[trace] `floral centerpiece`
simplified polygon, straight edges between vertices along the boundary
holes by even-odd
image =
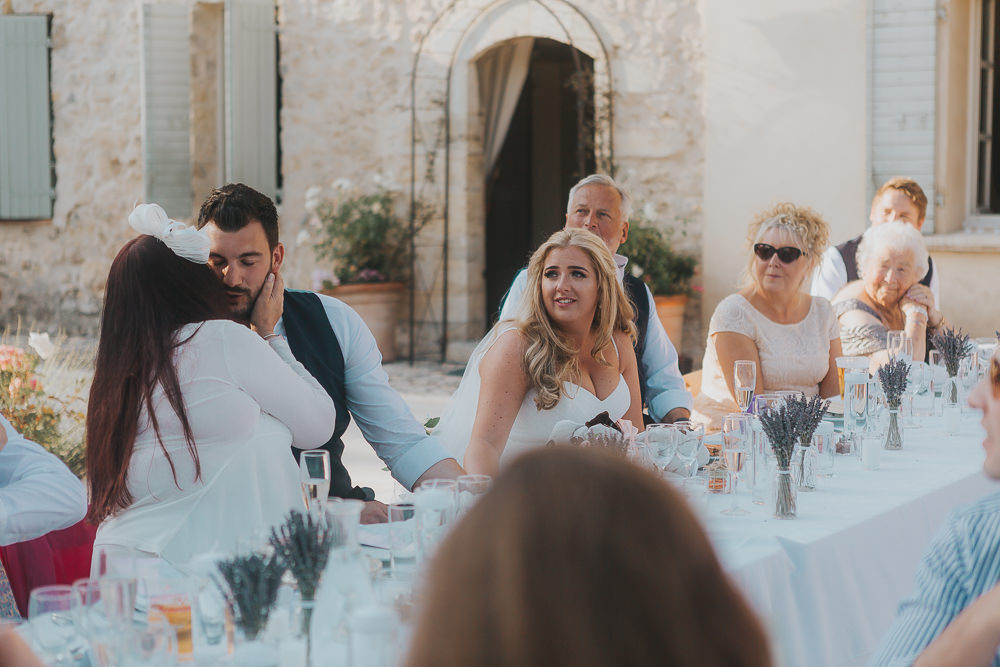
[[[829,401],[824,401],[818,397],[807,398],[803,396],[784,399],[781,404],[763,411],[759,416],[764,432],[767,436],[777,461],[777,469],[772,495],[775,518],[787,519],[796,517],[796,497],[790,469],[796,445],[807,431],[811,436],[829,405]]]
[[[27,349],[9,344],[0,344],[0,412],[22,436],[41,445],[59,457],[77,476],[82,477],[85,471],[84,422],[86,409],[83,394],[85,379],[80,372],[84,365],[81,354],[52,342],[48,335],[31,332]],[[43,377],[51,380],[51,385],[59,387],[57,391],[49,391],[43,383]]]
[[[945,400],[952,404],[958,404],[958,392],[957,377],[960,363],[962,358],[971,353],[974,347],[970,341],[969,335],[964,333],[960,328],[947,327],[930,337],[931,342],[940,353],[949,377]]]
[[[896,358],[881,366],[878,370],[878,376],[889,410],[890,420],[884,445],[884,449],[895,450],[902,448],[902,438],[898,418],[898,413],[901,402],[901,398],[908,384],[909,364],[903,359]]]
[[[325,521],[316,518],[311,514],[292,510],[287,517],[285,523],[272,529],[269,542],[274,548],[277,562],[295,578],[303,604],[302,624],[307,640],[307,652],[311,651],[311,619],[316,596],[335,536]]]
[[[253,641],[266,626],[270,613],[276,601],[278,592],[285,569],[274,555],[267,557],[260,554],[252,554],[248,556],[239,556],[220,562],[217,567],[226,584],[224,591],[233,608],[236,623],[246,639]]]
[[[803,411],[797,426],[797,430],[800,447],[796,481],[800,489],[810,491],[816,487],[815,461],[817,454],[811,446],[813,436],[823,417],[826,413],[830,404],[829,400],[824,401],[818,395],[807,399],[803,396],[804,404]]]

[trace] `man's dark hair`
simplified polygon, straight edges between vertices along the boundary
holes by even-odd
[[[242,183],[224,185],[214,190],[201,206],[197,223],[199,230],[211,221],[224,232],[237,232],[255,220],[261,222],[271,251],[275,248],[279,241],[277,214],[275,206],[271,199],[265,195]]]

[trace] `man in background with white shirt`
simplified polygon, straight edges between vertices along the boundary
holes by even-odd
[[[874,227],[886,222],[899,221],[906,222],[920,231],[925,221],[928,200],[921,187],[912,178],[894,177],[880,187],[873,198],[870,214],[870,222]],[[860,235],[839,245],[827,248],[814,274],[810,291],[811,295],[824,297],[832,301],[837,292],[846,284],[859,278],[856,259],[856,252],[861,240]],[[934,298],[936,308],[940,309],[940,279],[933,261],[929,258],[927,274],[918,282],[930,288]]]
[[[643,407],[647,408],[648,416],[652,422],[670,423],[689,418],[692,405],[692,396],[687,390],[678,366],[678,356],[657,315],[652,295],[645,283],[626,271],[627,258],[615,252],[627,239],[631,200],[627,192],[607,175],[594,174],[584,178],[570,190],[565,227],[586,229],[599,235],[613,255],[618,268],[618,278],[634,307],[637,332],[636,350]],[[522,269],[516,276],[501,306],[500,319],[513,319],[523,297],[527,281],[526,271]]]

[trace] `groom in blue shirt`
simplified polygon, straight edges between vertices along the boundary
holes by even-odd
[[[428,436],[399,394],[390,387],[373,335],[355,311],[335,298],[306,291],[284,289],[280,271],[285,249],[278,239],[277,209],[267,196],[243,184],[228,184],[212,192],[201,207],[197,227],[204,230],[212,241],[209,264],[225,284],[233,316],[250,324],[251,328],[263,337],[275,334],[286,337],[293,354],[333,398],[338,414],[332,439],[322,447],[331,454],[331,496],[365,500],[362,523],[384,522],[387,518],[385,505],[375,500],[371,488],[354,486],[341,460],[344,448],[341,438],[353,414],[364,437],[400,483],[410,490],[425,479],[456,477],[464,472],[436,438]],[[297,460],[302,450],[292,448]]]

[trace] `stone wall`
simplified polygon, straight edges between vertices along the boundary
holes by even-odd
[[[67,3],[62,0],[13,0],[13,13],[51,13],[51,81],[56,191],[52,221],[0,222],[0,327],[22,324],[75,333],[96,332],[103,286],[111,259],[130,234],[125,221],[134,201],[141,199],[143,185],[139,94],[139,4],[101,0],[85,3]]]
[[[14,13],[44,12],[53,14],[52,85],[57,183],[54,219],[30,223],[0,222],[0,327],[22,318],[49,328],[94,334],[107,267],[121,243],[131,236],[125,221],[133,203],[142,199],[143,175],[140,105],[140,3],[136,0],[93,0],[88,3],[66,3],[59,0],[13,0]],[[408,188],[410,180],[410,80],[417,44],[449,0],[279,0],[283,198],[279,209],[286,252],[286,284],[311,288],[316,263],[309,241],[300,233],[305,219],[304,196],[309,186],[345,179],[370,189],[376,176]],[[696,0],[669,0],[664,2],[581,0],[575,2],[606,46],[614,95],[614,159],[620,179],[632,190],[639,205],[664,227],[688,220],[686,247],[700,248],[703,153],[701,147],[701,23]],[[475,100],[455,99],[471,113],[452,138],[452,186],[453,222],[451,288],[455,331],[472,339],[485,324],[479,315],[484,286],[474,283],[482,258],[481,172]],[[217,45],[212,38],[220,23],[220,5],[174,0],[193,7],[192,86],[193,183],[196,207],[220,168],[203,142],[218,139],[218,101],[210,86],[219,68]],[[497,26],[475,22],[483,1],[467,0],[448,18],[452,25],[476,28],[469,33],[486,45]],[[472,60],[456,63],[457,92],[468,97],[476,90],[468,81]],[[700,360],[701,336],[696,315],[685,339],[685,350]],[[443,239],[431,229],[424,240],[424,253],[432,258]],[[570,12],[569,6],[556,2],[560,12]]]

